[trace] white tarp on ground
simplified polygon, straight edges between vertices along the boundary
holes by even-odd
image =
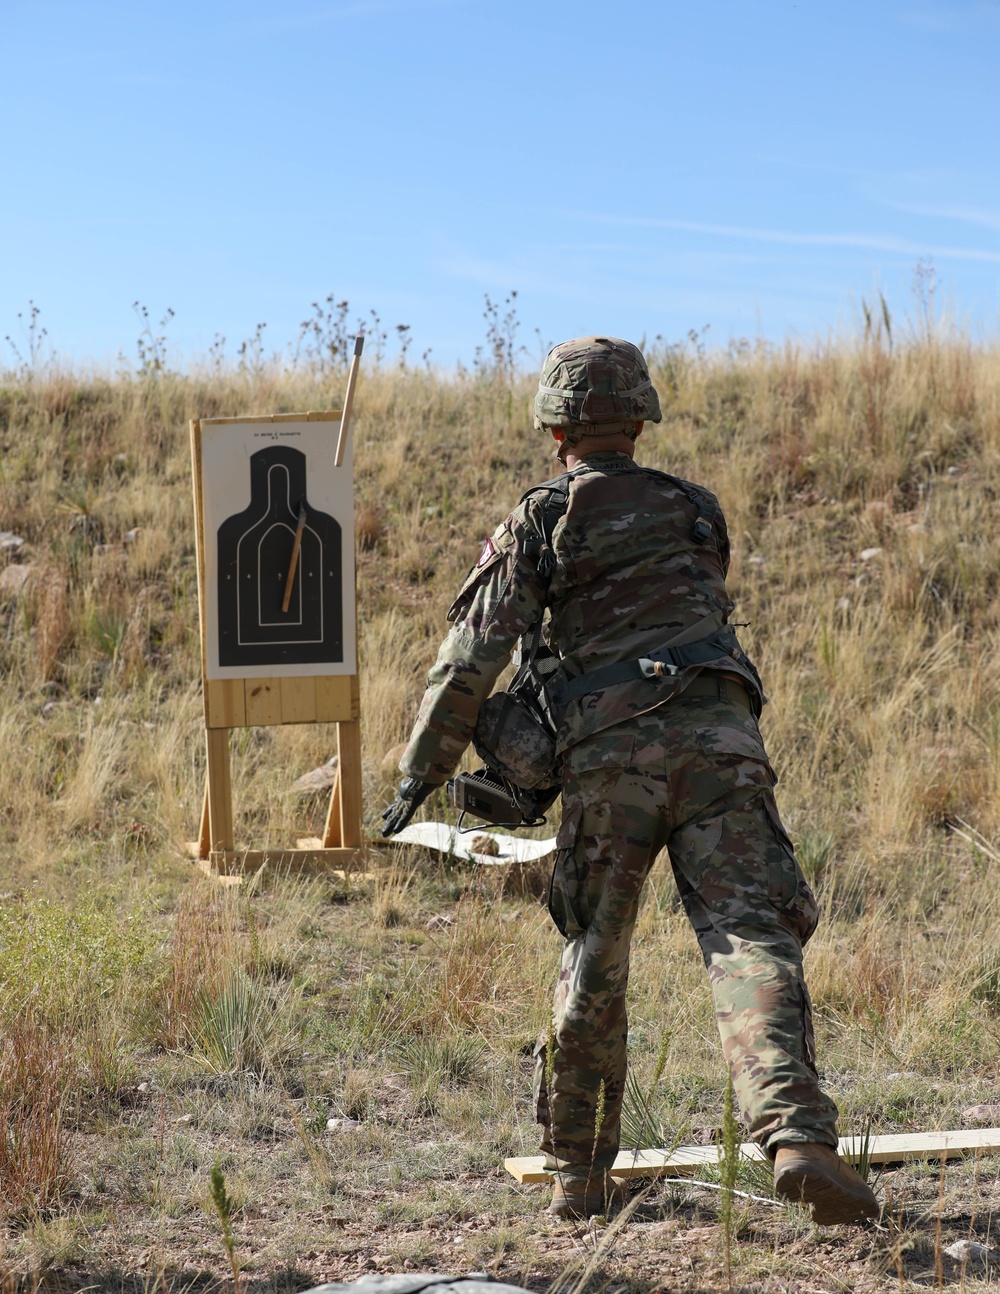
[[[556,842],[556,837],[541,840],[522,838],[497,832],[478,829],[459,833],[455,827],[444,823],[423,822],[411,824],[391,838],[391,844],[413,844],[486,865],[502,865],[514,862],[524,863],[539,860],[554,851]],[[473,841],[480,845],[484,836],[496,843],[499,853],[484,853],[472,850]]]

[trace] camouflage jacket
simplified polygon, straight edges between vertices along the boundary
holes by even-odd
[[[710,491],[638,465],[626,453],[591,453],[569,474],[567,507],[551,532],[554,569],[548,578],[538,570],[539,535],[544,535],[545,484],[530,491],[487,541],[447,615],[453,625],[428,676],[416,723],[399,766],[405,775],[437,784],[450,777],[471,739],[479,710],[519,643],[548,607],[546,638],[569,678],[612,664],[639,658],[658,648],[685,644],[712,634],[727,622],[733,607],[724,583],[729,563],[729,539],[723,515]],[[597,732],[671,700],[703,669],[720,669],[743,676],[751,688],[759,687],[752,671],[726,656],[713,662],[684,668],[676,677],[628,680],[584,695],[569,703],[557,736],[560,751]],[[712,517],[711,534],[703,542],[693,533],[700,511]]]

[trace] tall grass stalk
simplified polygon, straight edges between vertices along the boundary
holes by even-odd
[[[725,1253],[727,1280],[730,1294],[732,1293],[733,1196],[739,1170],[741,1140],[734,1110],[734,1091],[731,1073],[727,1073],[727,1080],[723,1095],[722,1132],[720,1151],[720,1177],[722,1188],[720,1199],[720,1208],[725,1237]]]
[[[74,1080],[71,1040],[64,1034],[36,1021],[26,1020],[6,1025],[0,1056],[0,1213],[22,1219],[42,1213],[53,1207],[70,1187],[72,1160],[65,1118]]]
[[[235,1208],[232,1200],[227,1191],[224,1175],[220,1166],[217,1162],[212,1168],[210,1174],[210,1198],[219,1221],[222,1241],[227,1254],[232,1274],[234,1294],[240,1294],[241,1286],[241,1271],[236,1251],[233,1223]]]

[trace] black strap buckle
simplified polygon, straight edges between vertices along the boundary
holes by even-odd
[[[702,544],[706,544],[711,536],[712,532],[712,523],[710,519],[704,515],[700,515],[696,520],[693,526],[693,536]]]

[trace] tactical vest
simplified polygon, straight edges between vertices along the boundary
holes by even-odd
[[[761,704],[764,698],[756,671],[727,622],[733,607],[724,582],[729,559],[725,525],[715,495],[688,481],[635,463],[624,454],[597,454],[565,474],[530,489],[522,498],[532,535],[524,549],[548,584],[546,639],[562,664],[552,689],[559,749],[669,700],[700,669],[721,669],[738,674]],[[642,662],[663,662],[662,672],[647,671]]]

